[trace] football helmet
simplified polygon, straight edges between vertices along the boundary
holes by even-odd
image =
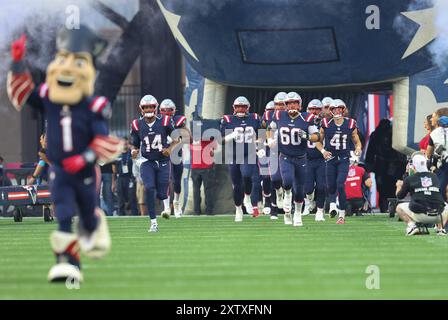
[[[154,117],[157,113],[158,103],[157,99],[154,96],[150,95],[145,95],[141,100],[139,106],[141,113],[143,117],[150,118]],[[144,110],[148,107],[153,107],[155,111],[146,111]]]
[[[239,117],[243,117],[249,114],[250,104],[250,103],[247,98],[243,96],[240,96],[234,100],[233,106],[234,114]]]
[[[347,108],[345,103],[343,100],[339,99],[335,99],[331,105],[330,106],[330,111],[331,115],[335,118],[339,118],[343,117],[345,112]]]
[[[164,99],[161,103],[159,108],[162,115],[173,116],[175,115],[176,110],[176,106],[174,102],[170,99]]]
[[[299,94],[295,92],[289,92],[287,95],[286,103],[287,105],[288,113],[291,114],[296,114],[301,111],[302,100]]]
[[[275,109],[275,106],[274,101],[270,101],[266,104],[265,109],[265,111],[270,111]]]
[[[278,92],[274,98],[275,111],[276,110],[282,110],[286,109],[287,92],[279,92],[279,93]]]
[[[322,112],[323,108],[323,105],[321,101],[317,99],[312,99],[314,100],[310,101],[307,107],[307,112],[308,112],[315,115],[316,116],[320,116]]]

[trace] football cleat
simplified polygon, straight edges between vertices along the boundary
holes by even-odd
[[[157,232],[159,231],[158,226],[158,224],[156,223],[152,223],[154,224],[151,224],[149,229],[148,232]]]
[[[246,212],[249,214],[253,214],[254,210],[253,210],[254,208],[252,206],[250,195],[247,195],[247,193],[244,197],[244,205],[246,209]]]
[[[300,213],[295,213],[294,216],[293,221],[293,225],[294,227],[298,227],[303,226],[302,218]]]
[[[276,215],[271,215],[270,218],[270,220],[278,220],[278,216]]]
[[[239,222],[243,221],[243,211],[241,207],[237,207],[236,209],[235,216],[235,222]]]
[[[331,203],[330,205],[330,209],[329,214],[331,218],[334,218],[338,213],[337,207],[335,203]]]
[[[284,192],[283,207],[285,213],[290,213],[292,209],[292,190],[288,191],[290,192]]]
[[[287,225],[291,225],[293,224],[292,217],[291,213],[285,213],[284,216],[284,224]]]
[[[252,217],[257,218],[259,215],[259,211],[258,207],[254,207],[253,210]]]
[[[276,201],[278,209],[283,209],[283,189],[281,188],[278,190],[276,190]]]
[[[171,215],[171,214],[170,210],[164,210],[163,212],[162,210],[161,216],[166,219],[169,219]]]
[[[336,223],[336,224],[341,225],[341,224],[345,224],[345,219],[343,217],[339,217]]]
[[[447,232],[446,230],[442,228],[443,229],[437,229],[436,232],[437,236],[447,236]]]
[[[305,202],[304,209],[302,213],[302,216],[306,216],[310,214],[310,201],[306,200]]]
[[[174,213],[174,214],[176,218],[180,218],[182,215],[182,211],[179,201],[173,201]]]
[[[316,212],[315,219],[316,222],[321,222],[325,221],[324,214],[323,212]]]

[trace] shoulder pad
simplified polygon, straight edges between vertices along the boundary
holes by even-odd
[[[263,115],[264,120],[269,121],[270,119],[270,112],[269,111],[265,111],[264,116]]]
[[[131,126],[132,130],[137,132],[138,130],[139,132],[139,120],[135,119],[134,121],[133,119]]]
[[[94,98],[90,104],[89,103],[89,108],[93,113],[97,114],[101,114],[104,119],[110,119],[112,115],[112,109],[110,104],[107,98],[103,96],[99,96],[99,97]]]
[[[315,118],[314,114],[310,113],[311,114],[306,115],[305,121],[308,122],[310,122]]]
[[[165,127],[169,125],[170,123],[171,117],[169,116],[163,116],[162,121],[162,125]]]
[[[282,111],[279,110],[275,111],[275,112],[274,116],[275,120],[279,121],[280,120],[281,112]]]
[[[323,128],[327,128],[329,127],[329,123],[327,118],[323,118],[321,122]]]
[[[176,127],[179,127],[184,125],[186,121],[186,117],[184,116],[180,116],[177,120],[175,124]]]
[[[257,113],[253,113],[253,116],[255,120],[259,120],[259,115]]]
[[[356,128],[356,120],[355,120],[351,118],[349,120],[349,128],[352,129]]]
[[[224,121],[228,123],[231,123],[231,117],[228,115],[224,115],[223,118]]]

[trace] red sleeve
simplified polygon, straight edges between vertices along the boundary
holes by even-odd
[[[422,150],[426,150],[428,146],[430,138],[430,134],[428,134],[420,141],[419,146],[419,148]]]

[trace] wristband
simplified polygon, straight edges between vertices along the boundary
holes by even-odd
[[[320,151],[323,155],[326,151],[323,147]]]

